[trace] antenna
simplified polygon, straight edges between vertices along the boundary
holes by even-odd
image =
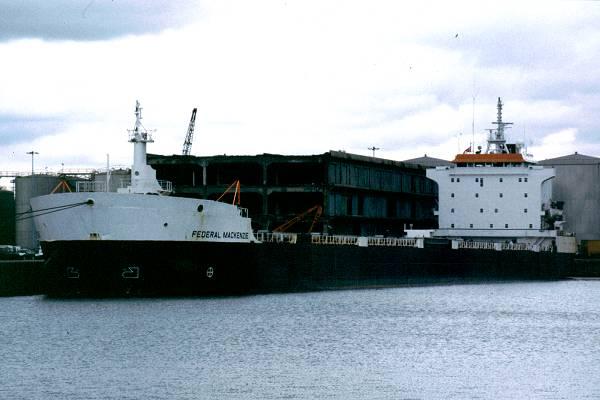
[[[380,148],[373,146],[371,147],[369,147],[368,150],[372,150],[373,154],[373,156],[371,157],[375,158],[375,152],[376,150],[380,150]]]
[[[475,135],[475,127],[474,129],[475,123],[475,94],[473,94],[472,99],[472,145],[474,149]]]
[[[500,97],[498,97],[497,108],[497,121],[491,123],[498,126],[496,129],[488,129],[489,132],[487,149],[485,153],[494,154],[506,153],[506,142],[505,138],[504,133],[505,128],[509,128],[514,123],[510,122],[502,122],[502,110],[503,104]]]
[[[478,94],[478,89],[476,92],[476,81],[475,74],[473,71],[473,78],[472,99],[472,140],[471,147],[472,145],[472,150],[474,153],[475,145],[475,101]]]

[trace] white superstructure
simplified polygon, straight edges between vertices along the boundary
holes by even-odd
[[[156,178],[156,171],[146,163],[146,143],[154,143],[151,133],[144,129],[141,123],[142,115],[142,109],[138,100],[136,103],[136,108],[135,112],[136,118],[134,129],[129,131],[130,135],[129,141],[134,144],[134,152],[131,176],[131,183],[128,187],[119,189],[119,193],[157,194],[163,191]]]
[[[486,153],[476,152],[458,154],[453,162],[454,166],[437,167],[426,171],[427,176],[438,184],[438,210],[434,212],[438,217],[439,227],[432,236],[469,240],[484,240],[542,245],[556,245],[557,237],[561,235],[560,210],[555,208],[552,197],[552,181],[555,175],[554,169],[535,165],[521,154],[522,146],[515,144],[507,144],[504,135],[504,128],[511,123],[502,122],[502,103],[498,98],[498,119],[495,123],[499,128],[490,130]]]
[[[156,171],[146,164],[146,143],[153,143],[152,136],[141,126],[141,106],[136,102],[136,119],[135,128],[131,131],[130,140],[134,145],[134,158],[131,185],[116,192],[83,192],[52,194],[31,199],[32,212],[40,241],[71,241],[94,240],[133,241],[191,241],[248,243],[257,241],[252,231],[251,222],[246,210],[235,205],[215,201],[165,196],[169,191],[164,189],[156,179]]]
[[[438,184],[439,197],[437,214],[439,219],[439,233],[448,236],[539,236],[541,230],[547,229],[544,217],[551,204],[552,181],[554,170],[532,165],[497,167],[481,165],[481,166],[443,167],[427,170],[427,176]]]

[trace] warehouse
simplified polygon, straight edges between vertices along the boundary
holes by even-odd
[[[294,156],[267,154],[251,156],[209,156],[205,157],[148,155],[148,162],[157,172],[157,179],[172,181],[175,195],[200,198],[217,199],[231,183],[237,180],[241,181],[241,206],[248,208],[256,230],[271,230],[300,214],[316,206],[321,206],[323,211],[315,226],[314,231],[339,234],[372,235],[401,235],[405,227],[424,228],[434,228],[436,224],[433,212],[437,196],[436,184],[426,178],[424,167],[414,164],[352,154],[341,151],[330,151],[319,155]],[[309,215],[306,222],[292,230],[309,229],[311,221]]]

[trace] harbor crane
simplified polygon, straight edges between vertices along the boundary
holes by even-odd
[[[197,108],[194,108],[192,112],[191,118],[189,124],[183,147],[182,155],[186,156],[190,155],[193,138]]]

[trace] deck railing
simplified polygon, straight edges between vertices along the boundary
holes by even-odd
[[[544,244],[544,245],[529,243],[497,242],[462,240],[454,241],[453,248],[464,249],[479,249],[486,250],[509,251],[523,251],[546,252],[551,252],[555,250],[552,244]]]
[[[286,243],[293,244],[297,243],[297,234],[292,233],[272,232],[258,232],[254,235],[260,242],[267,243]]]
[[[106,190],[106,182],[104,181],[77,181],[76,184],[76,191],[79,192],[105,192]]]
[[[358,237],[354,236],[334,235],[311,235],[311,244],[322,244],[345,245],[356,245],[358,242]]]
[[[417,239],[413,238],[408,239],[408,238],[384,237],[368,237],[368,246],[383,246],[406,247],[417,247]]]

